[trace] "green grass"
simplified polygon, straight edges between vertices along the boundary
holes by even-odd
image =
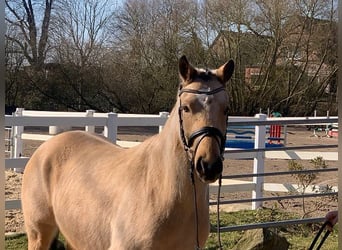
[[[19,234],[11,236],[6,236],[5,239],[5,249],[8,250],[16,250],[27,249],[27,239],[25,234]]]
[[[221,213],[220,218],[220,225],[223,226],[257,223],[265,221],[271,221],[293,219],[298,218],[297,215],[272,209],[262,209],[258,210],[252,210],[227,213]],[[270,229],[275,231],[280,235],[284,236],[290,243],[290,250],[301,250],[308,249],[317,232],[319,229],[320,225],[312,225],[296,225]],[[24,234],[12,236],[6,236],[5,241],[5,250],[16,250],[27,249],[27,240]],[[242,236],[244,232],[238,231],[233,231],[235,232],[221,233],[221,239],[224,250],[233,248]],[[338,234],[337,227],[335,227],[334,232],[329,235],[321,250],[337,250]],[[217,233],[211,233],[208,239],[206,247],[207,250],[217,250]],[[216,214],[211,214],[212,229],[216,227]]]
[[[224,213],[220,213],[220,225],[223,226],[235,225],[250,224],[271,221],[277,221],[293,219],[299,219],[298,215],[274,209],[260,209],[258,210],[249,210],[236,212]],[[278,234],[285,237],[290,244],[289,250],[305,250],[309,248],[321,225],[321,224],[302,224],[298,225],[284,226],[277,228],[269,228]],[[232,231],[234,232],[221,233],[221,241],[224,249],[232,249],[245,233],[242,231]],[[338,231],[336,226],[323,245],[321,250],[334,250],[338,249]],[[207,242],[206,249],[211,250],[217,249],[217,233],[211,233]],[[212,228],[216,227],[216,214],[211,214]],[[319,242],[315,245],[317,246]]]

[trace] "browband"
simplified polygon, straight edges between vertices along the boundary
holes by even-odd
[[[221,91],[225,91],[225,87],[223,86],[216,89],[212,90],[200,90],[188,89],[184,88],[179,90],[178,96],[180,96],[182,93],[187,92],[185,93],[199,94],[212,95]]]

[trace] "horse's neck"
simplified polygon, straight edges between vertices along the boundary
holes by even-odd
[[[180,136],[178,115],[176,111],[172,111],[161,133],[147,140],[139,146],[132,148],[134,154],[138,154],[142,162],[134,165],[139,167],[139,179],[143,179],[143,184],[142,189],[147,190],[141,193],[147,194],[146,199],[141,199],[147,202],[146,207],[150,206],[153,213],[152,217],[158,220],[163,219],[168,230],[180,230],[172,228],[177,225],[177,219],[182,218],[180,223],[189,222],[187,226],[193,230],[196,219],[195,214],[197,210],[198,216],[199,234],[201,238],[207,238],[206,234],[209,221],[208,194],[208,185],[200,181],[194,172],[195,185],[193,185],[190,175],[190,166],[188,156],[184,149]],[[196,203],[193,201],[196,193]],[[142,174],[145,178],[140,178]]]
[[[189,167],[189,162],[187,154],[185,150],[182,142],[180,138],[180,127],[177,113],[174,109],[170,115],[170,116],[165,125],[159,136],[159,140],[163,145],[163,151],[165,159],[166,166],[170,172],[174,172],[177,176],[183,180],[183,178],[188,179]]]
[[[189,158],[184,148],[180,135],[180,127],[178,114],[176,108],[171,112],[170,116],[165,125],[164,128],[158,136],[159,140],[162,144],[160,149],[163,159],[164,169],[161,171],[165,171],[165,178],[175,183],[169,183],[179,190],[173,190],[177,191],[180,196],[184,196],[193,195],[193,184],[190,175],[190,163]],[[196,175],[197,174],[193,172],[196,184],[195,187],[200,197],[197,198],[201,198],[206,191],[207,193],[207,185],[201,182]]]

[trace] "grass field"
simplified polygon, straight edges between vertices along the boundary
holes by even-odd
[[[296,214],[286,213],[272,209],[261,209],[259,210],[252,210],[227,213],[221,213],[220,224],[221,226],[236,225],[247,223],[256,223],[266,221],[272,221],[298,218]],[[320,226],[319,224],[312,225],[294,225],[289,227],[275,228],[271,229],[283,236],[290,242],[290,250],[301,250],[308,249]],[[27,240],[25,234],[18,234],[20,235],[6,236],[5,245],[5,249],[12,250],[16,250],[27,249]],[[224,249],[232,249],[243,235],[244,232],[236,231],[237,232],[221,233],[221,240]],[[328,237],[321,250],[334,250],[338,249],[338,234],[336,226],[334,232]],[[206,249],[211,250],[217,249],[217,233],[211,233],[207,242]],[[216,214],[211,214],[212,227],[215,228],[216,224]]]

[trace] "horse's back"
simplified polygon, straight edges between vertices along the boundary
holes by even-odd
[[[107,149],[115,151],[116,150],[121,150],[103,138],[83,131],[70,131],[58,135],[45,142],[34,152],[25,168],[24,177],[28,176],[39,175],[45,180],[48,179],[52,181],[59,176],[60,172],[65,170],[66,165],[75,158],[80,158],[85,157],[92,151],[98,151]],[[29,183],[33,183],[31,179]]]
[[[33,154],[27,164],[24,171],[22,188],[24,198],[26,194],[33,193],[31,189],[34,188],[42,191],[50,195],[57,186],[63,187],[66,183],[57,184],[74,173],[73,178],[77,178],[76,173],[80,173],[90,167],[90,159],[96,157],[101,161],[101,154],[106,154],[107,151],[109,154],[114,155],[116,151],[120,151],[121,148],[98,136],[82,131],[70,131],[58,135],[43,143]]]

